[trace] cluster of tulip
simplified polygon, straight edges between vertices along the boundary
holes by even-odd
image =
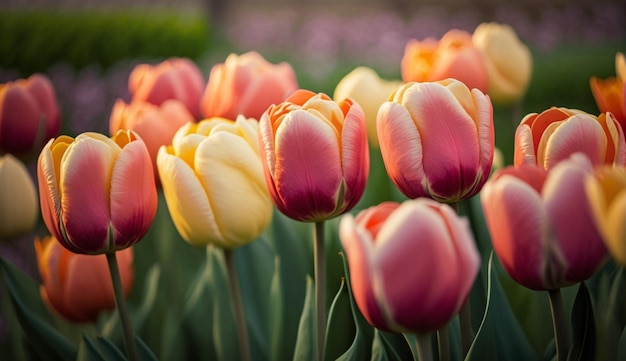
[[[410,41],[401,63],[402,81],[381,80],[372,68],[358,67],[338,83],[333,97],[299,88],[292,68],[288,63],[271,64],[256,52],[230,56],[211,70],[206,86],[201,71],[188,59],[169,59],[155,66],[140,65],[128,76],[132,102],[117,101],[110,116],[110,136],[92,132],[59,137],[60,121],[51,84],[41,74],[0,87],[0,150],[6,154],[0,162],[0,237],[9,239],[30,232],[37,219],[35,189],[24,166],[11,153],[26,159],[37,152],[37,176],[41,214],[51,236],[35,242],[44,299],[58,314],[77,322],[94,321],[102,310],[118,307],[126,337],[125,344],[129,359],[137,359],[138,352],[124,300],[133,282],[133,246],[143,238],[154,220],[161,191],[176,230],[190,245],[220,249],[224,255],[242,359],[251,359],[233,252],[258,238],[272,221],[273,207],[292,220],[314,223],[316,349],[310,355],[322,359],[326,348],[325,261],[325,221],[339,220],[338,236],[346,256],[346,276],[356,306],[367,322],[377,330],[414,336],[416,360],[450,359],[447,328],[458,314],[463,357],[474,351],[469,298],[482,264],[472,225],[459,213],[459,204],[479,197],[495,252],[510,278],[532,290],[548,291],[553,307],[556,353],[562,361],[572,352],[563,320],[559,289],[588,280],[607,262],[607,249],[620,264],[626,264],[626,144],[623,129],[626,124],[626,66],[623,55],[616,57],[617,79],[608,80],[591,79],[591,88],[601,111],[598,117],[575,109],[553,108],[523,117],[515,133],[514,164],[495,171],[493,103],[510,104],[520,100],[529,84],[532,62],[530,52],[507,25],[481,24],[473,34],[453,29],[439,40]],[[379,152],[388,176],[403,197],[366,205],[352,215],[367,188],[371,153]],[[438,356],[433,356],[431,334],[437,334]]]

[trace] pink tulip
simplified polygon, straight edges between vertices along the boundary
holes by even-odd
[[[593,171],[592,163],[584,154],[578,153],[558,164],[549,171],[537,165],[525,164],[518,167],[508,167],[496,172],[491,180],[485,185],[481,194],[481,200],[486,220],[491,236],[494,249],[508,274],[517,282],[523,286],[534,290],[550,290],[565,287],[585,280],[593,275],[607,257],[607,251],[594,221],[592,210],[585,192],[585,181]]]
[[[623,132],[614,116],[610,113],[605,113],[596,117],[578,110],[553,107],[539,114],[532,113],[525,116],[518,127],[515,134],[515,143],[514,164],[536,164],[549,169],[576,152],[582,152],[589,158],[594,165],[613,164],[622,165],[626,164],[626,145]]]
[[[6,152],[21,156],[28,156],[33,153],[37,154],[45,143],[51,138],[55,137],[60,132],[61,122],[55,92],[51,82],[45,75],[35,74],[26,79],[21,79],[0,85],[0,153]]]
[[[407,83],[393,93],[388,101],[380,106],[377,118],[377,126],[381,153],[389,176],[398,188],[409,198],[428,197],[444,202],[456,202],[470,197],[478,193],[489,176],[492,166],[494,151],[494,132],[492,106],[488,96],[475,89],[470,90],[458,80],[450,79],[433,83]]]
[[[474,44],[470,33],[452,28],[439,40],[430,37],[421,41],[413,39],[407,43],[401,62],[402,79],[406,82],[429,82],[443,80],[449,78],[455,78],[467,85],[470,89],[475,88],[486,94],[488,83],[487,69],[482,53]]]
[[[204,85],[204,78],[197,65],[187,58],[171,58],[154,66],[147,64],[140,64],[134,68],[129,77],[129,90],[132,96],[132,102],[148,102],[156,105],[160,105],[167,100],[174,99],[181,101],[196,120],[201,117],[200,110],[200,100]]]
[[[157,194],[150,157],[144,142],[133,131],[118,131],[111,139],[99,133],[82,133],[74,139],[68,136],[63,136],[50,140],[41,152],[38,162],[38,176],[40,203],[43,219],[48,229],[64,247],[75,253],[92,254],[108,253],[129,247],[141,240],[150,226],[155,215],[157,206]]]
[[[171,145],[173,137],[177,130],[186,123],[195,121],[193,117],[181,102],[170,98],[158,106],[145,102],[134,102],[130,104],[126,104],[123,100],[117,100],[113,108],[110,118],[110,134],[114,134],[119,130],[132,130],[138,134],[146,144],[153,166],[155,179],[159,184],[159,179],[156,164],[156,159],[159,148],[163,145]]]
[[[353,208],[360,199],[364,190],[369,170],[369,150],[367,140],[365,117],[361,107],[349,97],[337,103],[324,94],[299,89],[282,104],[271,106],[261,118],[259,124],[260,150],[265,176],[271,196],[279,210],[291,218],[302,221],[320,221],[334,217]]]
[[[58,314],[72,322],[95,322],[102,311],[112,310],[115,306],[115,300],[108,265],[104,255],[91,256],[72,253],[66,249],[53,237],[47,237],[42,240],[35,240],[35,248],[39,270],[43,283],[40,287],[40,293],[45,303]],[[133,248],[129,248],[116,253],[124,294],[128,296],[132,288],[134,276],[133,264]]]
[[[349,266],[351,286],[355,301],[362,314],[371,325],[386,331],[424,333],[438,329],[448,323],[459,311],[468,296],[480,266],[480,259],[467,221],[459,217],[451,207],[426,198],[406,201],[402,204],[387,202],[367,209],[358,214],[356,218],[349,214],[342,217],[339,230],[341,241],[346,253]]]
[[[229,119],[234,119],[241,114],[248,118],[259,119],[270,105],[281,103],[294,91],[298,88],[295,73],[291,65],[285,62],[274,64],[268,63],[258,52],[249,52],[242,55],[230,54],[224,63],[216,64],[211,70],[206,88],[201,101],[202,112],[205,118],[216,117],[223,117]]]

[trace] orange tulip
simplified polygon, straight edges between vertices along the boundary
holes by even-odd
[[[50,236],[40,240],[35,240],[35,248],[39,270],[43,282],[40,288],[40,293],[45,303],[58,314],[67,319],[74,322],[95,322],[101,312],[115,308],[115,302],[111,279],[105,255],[90,256],[73,253],[62,246],[54,237]],[[129,248],[116,253],[124,294],[128,296],[132,288],[134,276],[133,264],[133,248]]]
[[[615,61],[616,65],[616,77],[610,77],[606,79],[601,79],[593,76],[590,80],[590,87],[598,107],[601,112],[611,112],[620,124],[622,129],[626,129],[626,59],[623,53],[617,53]]]

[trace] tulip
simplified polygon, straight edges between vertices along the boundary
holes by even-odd
[[[129,90],[132,96],[132,102],[148,102],[156,105],[160,105],[167,100],[174,99],[181,101],[194,118],[198,120],[201,116],[200,111],[200,100],[204,85],[204,78],[197,65],[187,58],[171,58],[156,65],[142,64],[135,67],[130,74],[129,79]]]
[[[34,228],[38,218],[39,207],[35,185],[25,165],[11,154],[6,154],[0,157],[0,239],[13,239],[26,234]]]
[[[510,104],[522,98],[528,87],[532,73],[532,56],[528,47],[520,41],[512,26],[495,23],[481,23],[474,31],[472,38],[473,45],[480,50],[484,58],[488,80],[487,92],[493,103],[504,104]]]
[[[602,79],[595,77],[590,77],[590,87],[595,100],[601,113],[611,112],[620,124],[622,129],[626,129],[626,59],[623,53],[618,52],[615,59],[616,73],[617,77],[610,77],[606,79]]]
[[[269,191],[278,209],[290,218],[301,221],[317,222],[332,218],[352,209],[360,199],[363,193],[369,171],[369,150],[367,142],[365,118],[361,106],[349,97],[336,103],[323,93],[316,94],[306,90],[299,90],[281,104],[272,106],[264,113],[259,122],[262,163]]]
[[[12,153],[18,156],[28,157],[33,153],[38,153],[43,145],[51,138],[55,137],[60,132],[61,122],[55,92],[51,82],[45,75],[35,74],[26,79],[21,79],[0,85],[0,153]]]
[[[221,118],[211,118],[195,123],[188,123],[179,129],[173,139],[171,146],[161,146],[157,158],[157,165],[167,205],[173,221],[178,231],[187,242],[196,246],[206,246],[210,244],[226,249],[231,249],[249,243],[258,237],[271,221],[272,204],[264,179],[258,143],[258,121],[240,116],[235,122]]]
[[[145,102],[135,102],[127,104],[121,99],[116,101],[110,117],[110,134],[114,134],[119,130],[132,130],[138,134],[146,144],[152,162],[155,178],[158,184],[159,180],[156,164],[156,160],[158,151],[161,146],[171,144],[173,137],[177,130],[185,124],[194,121],[193,117],[181,102],[173,99],[167,100],[158,106]]]
[[[379,77],[375,70],[361,65],[353,70],[340,80],[335,89],[333,98],[337,101],[347,98],[351,98],[362,106],[363,111],[365,115],[367,127],[367,134],[371,144],[378,148],[378,137],[376,129],[376,118],[378,110],[381,104],[388,100],[391,93],[402,85],[403,81],[394,81],[382,79]]]
[[[481,51],[475,47],[472,41],[472,35],[465,31],[451,29],[439,41],[431,37],[421,41],[412,38],[407,44],[401,62],[401,71],[403,82],[432,82],[452,78],[458,79],[471,89],[476,88],[485,93],[488,86],[487,70]]]
[[[386,202],[362,211],[355,218],[348,213],[341,218],[339,233],[342,244],[347,256],[352,290],[357,306],[367,321],[373,326],[386,331],[424,333],[439,329],[445,325],[458,313],[468,296],[480,266],[480,259],[467,221],[459,217],[451,207],[426,198],[421,198],[401,203]]]
[[[448,79],[441,82],[407,83],[393,93],[388,102],[382,104],[378,112],[377,125],[382,157],[389,176],[396,186],[409,198],[429,197],[442,202],[453,203],[470,197],[478,193],[490,174],[494,153],[494,132],[492,106],[489,98],[477,89],[470,90],[460,80]]]
[[[585,193],[585,180],[593,171],[592,163],[583,153],[577,153],[548,170],[534,164],[524,164],[517,167],[510,166],[498,171],[485,185],[481,193],[481,201],[494,249],[507,273],[519,284],[533,290],[554,290],[581,282],[589,278],[596,272],[606,259],[607,252],[594,221],[592,210]]]
[[[211,69],[208,81],[201,102],[202,112],[205,118],[216,117],[222,117],[234,120],[240,113],[248,118],[259,119],[263,113],[270,105],[277,104],[285,100],[287,96],[298,88],[295,73],[291,65],[285,62],[277,64],[272,64],[267,61],[257,52],[249,52],[242,55],[230,54],[224,63],[217,64]]]
[[[98,133],[82,133],[74,139],[68,136],[61,136],[48,142],[43,149],[39,157],[37,168],[41,211],[44,221],[48,229],[64,247],[75,253],[90,254],[111,253],[131,246],[141,240],[150,226],[157,210],[157,193],[149,154],[144,142],[133,131],[119,131],[110,138]]]
[[[596,222],[604,240],[605,244],[613,258],[623,266],[626,266],[626,168],[622,167],[602,167],[597,169],[593,176],[589,176],[587,180],[586,187],[588,198],[591,205]]]
[[[626,163],[626,146],[623,132],[614,116],[610,113],[605,113],[596,117],[578,110],[553,107],[539,114],[533,113],[526,115],[522,120],[515,133],[515,141],[514,164],[519,165],[525,163],[536,164],[546,168],[551,168],[574,153],[581,152],[585,154],[594,165],[611,164],[622,165]]]
[[[35,240],[35,248],[40,275],[43,283],[40,287],[40,294],[45,303],[59,315],[73,322],[95,322],[100,313],[115,308],[115,302],[113,290],[105,255],[85,255],[73,253],[62,246],[54,237],[50,236],[40,240]],[[133,249],[130,247],[117,253],[117,256],[124,294],[128,296],[132,288],[134,276],[133,265]]]

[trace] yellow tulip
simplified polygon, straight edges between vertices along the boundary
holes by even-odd
[[[16,158],[10,154],[0,157],[0,239],[11,239],[19,237],[31,231],[34,227],[37,220],[38,212],[38,200],[35,185],[25,166]]]

